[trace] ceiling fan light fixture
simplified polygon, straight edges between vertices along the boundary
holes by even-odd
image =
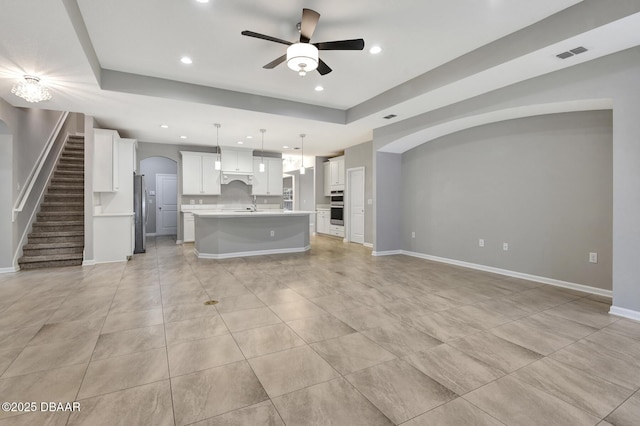
[[[294,71],[298,72],[301,76],[305,76],[309,72],[316,70],[318,66],[319,59],[318,50],[314,45],[307,43],[295,43],[287,48],[287,55],[286,55],[288,67]]]

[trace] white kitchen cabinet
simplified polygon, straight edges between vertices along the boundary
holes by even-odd
[[[93,176],[93,192],[115,192],[119,190],[119,145],[120,137],[116,130],[98,129],[94,129],[94,153]]]
[[[218,195],[221,193],[220,186],[220,171],[215,169],[215,162],[218,154],[211,153],[191,152],[181,151],[182,163],[182,195]]]
[[[330,212],[327,210],[318,210],[316,220],[316,233],[329,234],[330,218]]]
[[[265,169],[264,173],[259,171],[259,167],[262,160],[261,157],[253,157],[253,176],[252,195],[274,196],[283,196],[283,167],[281,158],[264,158]]]
[[[330,185],[331,191],[335,191],[344,190],[345,184],[344,156],[343,156],[330,159]]]
[[[329,235],[331,235],[344,238],[345,235],[344,226],[334,225],[329,225]]]
[[[330,162],[326,161],[328,162],[323,163],[323,173],[324,173],[323,177],[324,185],[323,190],[324,196],[329,197],[331,194],[331,166]]]
[[[221,160],[222,171],[224,172],[253,174],[253,150],[249,149],[229,148],[226,147],[222,149]]]
[[[195,238],[195,226],[193,213],[189,212],[183,212],[183,242],[187,243],[188,242],[194,242]]]

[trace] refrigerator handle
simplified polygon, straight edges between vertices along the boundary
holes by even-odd
[[[148,214],[149,216],[147,201],[148,203],[147,199],[148,193],[147,195],[147,190],[145,187],[144,194],[142,204],[143,204],[144,218],[144,224],[146,225],[148,222]]]

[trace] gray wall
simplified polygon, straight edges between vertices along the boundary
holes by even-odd
[[[377,152],[374,158],[374,171],[375,175],[374,182],[375,205],[374,212],[374,253],[392,252],[402,250],[401,223],[403,212],[401,187],[402,183],[402,156],[398,154]]]
[[[157,207],[155,191],[156,191],[156,174],[164,174],[177,175],[177,161],[164,157],[148,157],[141,160],[139,170],[141,175],[145,175],[145,181],[148,193],[148,197],[150,213],[148,217],[146,233],[156,233],[156,219]],[[155,195],[150,195],[152,190]]]
[[[345,177],[347,169],[358,167],[365,167],[365,226],[364,243],[373,244],[373,203],[369,204],[369,200],[373,201],[373,142],[369,141],[346,149],[344,154],[345,158]]]
[[[403,193],[402,244],[405,250],[511,270],[611,290],[612,251],[612,111],[592,111],[539,116],[486,125],[445,136],[402,154],[402,189]],[[588,263],[589,252],[598,252],[598,264]],[[479,238],[485,239],[485,248],[478,247]],[[509,251],[503,251],[502,243],[509,243]]]
[[[636,47],[522,82],[399,122],[374,130],[374,150],[378,151],[402,137],[415,135],[421,132],[435,132],[453,124],[459,129],[473,125],[485,117],[495,117],[529,108],[528,115],[536,115],[536,109],[550,107],[555,112],[588,109],[601,109],[609,104],[613,111],[613,261],[612,265],[613,311],[619,314],[636,317],[640,314],[640,286],[637,281],[640,274],[640,264],[637,260],[640,249],[640,232],[637,225],[640,214],[640,144],[637,139],[640,134],[640,121],[637,116],[640,99],[640,47]],[[375,170],[374,186],[378,195],[378,179],[386,176],[386,172]],[[377,232],[384,227],[384,223],[376,223],[373,230]],[[379,198],[376,203],[375,210],[382,209]],[[596,108],[588,106],[593,100],[597,101]],[[374,235],[374,247],[380,238]],[[386,246],[390,241],[380,241]],[[379,217],[376,210],[374,221]]]

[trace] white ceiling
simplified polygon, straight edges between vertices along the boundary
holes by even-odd
[[[32,106],[10,94],[11,85],[24,74],[39,74],[50,87],[55,98],[36,107],[82,112],[94,116],[103,127],[116,128],[125,136],[148,142],[200,144],[215,144],[215,122],[222,123],[220,145],[234,145],[242,139],[248,147],[259,148],[260,128],[266,128],[265,149],[283,152],[282,145],[299,146],[299,133],[305,133],[305,154],[329,155],[372,138],[372,130],[389,123],[380,117],[394,111],[402,120],[507,85],[639,44],[638,18],[601,25],[595,37],[587,31],[551,40],[519,55],[503,58],[495,48],[484,69],[460,75],[429,88],[429,76],[476,49],[486,49],[497,40],[582,2],[575,0],[471,0],[374,2],[363,0],[280,0],[274,3],[242,0],[212,0],[206,5],[193,0],[40,0],[36,9],[32,2],[0,0],[0,96],[14,106]],[[311,42],[365,38],[365,51],[321,51],[321,57],[335,71],[323,77],[314,72],[303,79],[283,64],[271,71],[261,67],[285,52],[286,46],[240,35],[241,30],[250,30],[292,41],[297,38],[296,26],[304,6],[322,14]],[[139,89],[140,84],[104,90],[95,72],[91,49],[95,52],[99,68],[143,76],[144,82],[155,82],[155,89],[145,92]],[[574,63],[555,60],[554,51],[579,46],[583,35],[591,51]],[[325,113],[347,117],[350,110],[363,110],[355,119],[327,120]],[[406,91],[406,81],[421,79],[421,91]],[[186,83],[180,87],[191,94],[182,95],[169,87],[171,81]],[[382,53],[372,56],[366,49],[375,44],[382,46]],[[193,65],[184,65],[178,61],[185,54],[193,59]],[[207,87],[233,91],[238,93],[207,92]],[[319,83],[326,89],[320,93],[313,89]],[[280,104],[264,96],[289,101]],[[207,94],[208,98],[197,98],[198,92]],[[318,115],[306,107],[317,106]],[[170,129],[161,129],[159,124],[168,124]],[[260,96],[243,97],[242,93]]]

